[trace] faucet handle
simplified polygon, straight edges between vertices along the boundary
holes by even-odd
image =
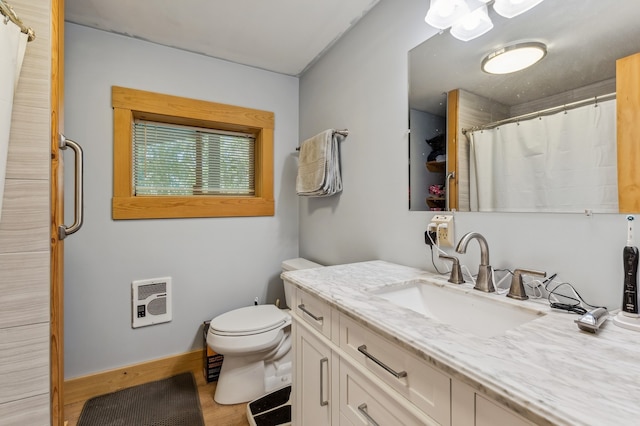
[[[522,274],[538,276],[542,277],[546,277],[546,272],[542,271],[533,270],[527,269],[515,269],[513,275],[510,288],[507,297],[508,297],[520,300],[525,300],[529,298],[526,293],[523,282],[522,278]]]
[[[439,258],[453,261],[450,277],[448,281],[455,284],[460,284],[464,283],[464,280],[459,261],[458,257],[440,254],[439,253]]]

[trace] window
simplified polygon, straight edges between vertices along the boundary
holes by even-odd
[[[118,219],[254,216],[274,215],[273,184],[273,138],[274,114],[269,112],[118,87],[112,87],[112,104],[114,111],[114,194],[112,202],[112,217]]]
[[[254,147],[255,139],[253,135],[234,132],[229,132],[152,122],[143,120],[134,120],[133,131],[133,161],[134,195],[255,195],[254,177]]]

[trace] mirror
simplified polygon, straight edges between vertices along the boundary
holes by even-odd
[[[524,14],[508,19],[497,14],[489,7],[494,28],[483,36],[467,42],[460,41],[443,30],[409,52],[410,168],[410,210],[418,210],[445,207],[444,199],[435,192],[429,193],[430,187],[444,183],[446,172],[452,170],[451,164],[443,164],[444,157],[448,163],[453,155],[442,157],[431,156],[434,171],[427,170],[426,163],[433,148],[425,141],[445,132],[447,116],[447,93],[458,89],[507,106],[510,112],[508,116],[519,115],[580,100],[615,92],[615,61],[640,51],[640,25],[636,22],[640,12],[640,2],[632,0],[546,0]],[[482,59],[488,54],[506,45],[526,41],[540,41],[547,45],[548,54],[542,61],[528,69],[507,75],[490,75],[480,69]],[[600,212],[600,206],[593,205],[592,212]],[[439,198],[428,205],[426,198]],[[460,138],[459,143],[467,143]]]

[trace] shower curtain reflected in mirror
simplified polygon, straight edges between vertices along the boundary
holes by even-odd
[[[6,171],[12,111],[14,94],[16,89],[28,38],[27,34],[21,33],[20,28],[12,22],[5,22],[3,19],[0,23],[0,221],[2,212],[2,204]]]
[[[618,213],[616,129],[616,100],[610,100],[524,121],[502,125],[494,129],[480,130],[468,133],[470,148],[470,191],[471,211],[538,212],[583,212],[587,210],[612,213]]]

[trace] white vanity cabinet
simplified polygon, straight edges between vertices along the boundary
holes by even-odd
[[[325,301],[299,288],[294,288],[292,300],[294,370],[293,381],[293,424],[298,426],[333,425],[430,425],[473,426],[504,424],[521,426],[533,424],[476,391],[470,386],[449,376],[404,348],[333,308]]]
[[[340,316],[340,348],[352,359],[435,420],[440,424],[447,425],[451,424],[450,417],[451,390],[449,377],[388,340],[381,337],[345,315]]]
[[[293,311],[298,318],[330,340],[332,339],[332,334],[334,326],[332,319],[333,310],[330,305],[316,297],[302,290],[298,289],[293,294],[294,306]]]
[[[340,371],[338,400],[339,398],[340,425],[438,425],[438,423],[430,419],[394,392],[390,392],[386,386],[373,380],[371,376],[359,369],[346,358],[340,358],[339,367]]]
[[[289,291],[291,295],[291,312],[293,320],[292,329],[294,365],[293,378],[293,425],[324,426],[339,422],[331,420],[336,417],[338,412],[337,405],[333,402],[337,387],[338,370],[334,352],[330,345],[333,328],[337,328],[333,315],[333,309],[325,302],[300,289],[290,286]]]
[[[507,408],[476,391],[470,386],[455,379],[452,379],[452,399],[451,403],[452,413],[452,425],[459,426],[493,426],[498,425],[521,426],[534,426],[536,423],[530,422]]]
[[[294,364],[295,368],[294,378],[295,384],[293,389],[295,405],[294,414],[294,424],[316,426],[332,425],[332,411],[333,407],[332,398],[334,393],[332,389],[333,381],[331,376],[333,364],[331,348],[314,334],[299,324],[294,322],[293,328],[295,360]]]

